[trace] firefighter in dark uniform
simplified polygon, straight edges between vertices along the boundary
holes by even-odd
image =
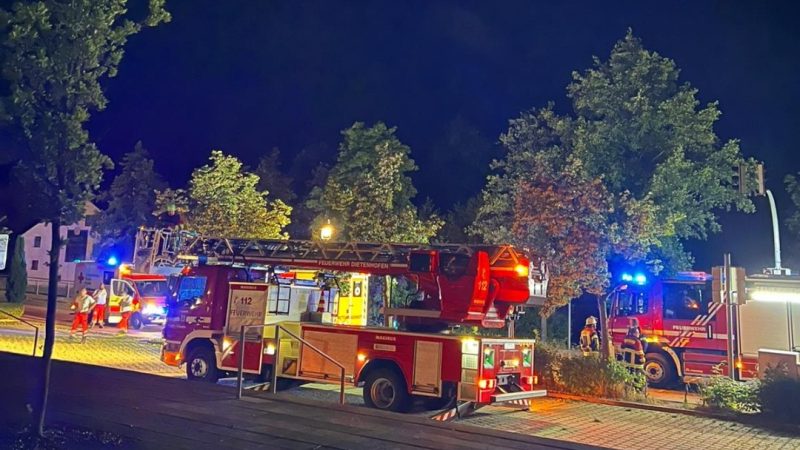
[[[644,369],[645,357],[644,347],[641,340],[640,332],[638,327],[630,327],[625,337],[621,346],[621,350],[622,362],[632,371]]]

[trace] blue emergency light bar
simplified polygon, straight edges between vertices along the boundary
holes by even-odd
[[[647,278],[644,274],[640,273],[633,275],[627,273],[623,273],[621,277],[622,281],[627,282],[632,282],[638,285],[645,285],[647,282]]]

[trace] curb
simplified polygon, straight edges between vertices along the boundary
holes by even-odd
[[[796,426],[782,423],[775,423],[758,416],[732,415],[701,410],[692,410],[624,401],[602,398],[588,397],[577,395],[548,391],[548,397],[559,399],[577,401],[621,407],[646,410],[674,414],[681,414],[696,417],[700,417],[731,422],[783,432],[795,435],[800,435],[800,426]]]

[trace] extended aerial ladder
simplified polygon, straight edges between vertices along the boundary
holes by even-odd
[[[402,307],[384,308],[384,315],[401,318],[408,324],[440,324],[462,323],[497,328],[504,326],[506,316],[533,297],[546,296],[547,273],[541,261],[533,261],[510,245],[416,244],[244,239],[208,238],[187,231],[148,229],[142,228],[137,235],[135,254],[136,261],[144,266],[181,265],[192,259],[200,264],[224,263],[255,267],[280,268],[299,268],[332,271],[364,273],[379,276],[407,277],[418,288],[414,299]]]

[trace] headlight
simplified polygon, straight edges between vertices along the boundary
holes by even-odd
[[[144,315],[164,315],[165,313],[165,308],[161,306],[149,304],[144,307],[144,308],[142,312]]]

